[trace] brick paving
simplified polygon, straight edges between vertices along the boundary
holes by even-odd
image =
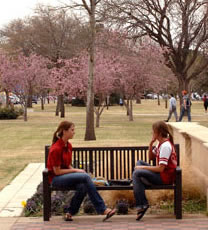
[[[208,230],[208,218],[205,216],[192,216],[192,215],[184,217],[182,220],[176,220],[173,216],[169,217],[165,217],[148,215],[140,221],[135,221],[135,216],[131,215],[125,216],[115,216],[111,219],[105,222],[102,222],[102,216],[80,216],[74,217],[74,222],[66,222],[60,217],[52,217],[49,222],[43,222],[41,218],[19,218],[13,225],[10,229],[13,230],[113,230],[132,230],[136,229],[141,230],[199,230]]]

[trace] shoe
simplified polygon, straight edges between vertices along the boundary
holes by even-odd
[[[139,221],[144,215],[148,209],[149,208],[149,204],[147,207],[139,210],[138,209],[137,216],[136,220]]]
[[[164,122],[168,122],[168,120],[164,120]]]
[[[103,220],[103,222],[112,217],[116,212],[116,210],[114,209],[112,210],[111,210],[108,212]]]
[[[66,213],[64,219],[66,221],[73,221],[72,216],[70,213]]]

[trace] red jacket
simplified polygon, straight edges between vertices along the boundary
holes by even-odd
[[[72,159],[72,147],[71,143],[68,142],[66,146],[62,139],[59,139],[52,145],[50,149],[47,163],[47,167],[49,171],[49,182],[51,183],[54,177],[56,176],[54,172],[53,167],[59,167],[62,169],[67,169],[71,165]]]

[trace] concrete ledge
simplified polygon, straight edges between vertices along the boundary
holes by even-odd
[[[200,125],[195,122],[173,122],[168,124],[172,131],[174,137],[175,143],[180,143],[180,156],[181,166],[183,170],[183,189],[191,191],[198,190],[202,194],[206,196],[207,195],[208,181],[208,128]]]

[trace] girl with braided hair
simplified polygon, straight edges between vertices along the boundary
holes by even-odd
[[[177,157],[174,145],[173,137],[169,131],[168,127],[166,123],[162,121],[158,121],[153,124],[152,127],[153,134],[152,139],[149,145],[149,160],[156,158],[156,166],[152,166],[144,161],[139,160],[136,165],[132,176],[133,180],[133,185],[135,200],[136,200],[137,216],[136,220],[140,220],[142,218],[149,207],[148,201],[145,195],[145,185],[152,184],[159,185],[166,184],[170,184],[174,183],[175,179],[175,170],[177,166]],[[157,147],[153,147],[153,144],[158,141]]]
[[[49,171],[49,182],[55,187],[71,189],[75,189],[76,191],[68,207],[65,211],[65,221],[73,221],[72,216],[78,213],[80,206],[87,193],[89,197],[97,212],[97,213],[105,215],[103,221],[107,220],[115,214],[116,210],[112,210],[106,207],[104,202],[102,198],[97,191],[95,186],[92,181],[90,176],[82,169],[73,168],[71,164],[72,162],[72,146],[68,139],[72,139],[75,133],[75,126],[72,122],[62,121],[58,127],[53,136],[52,145],[50,149],[48,158],[47,167]]]

